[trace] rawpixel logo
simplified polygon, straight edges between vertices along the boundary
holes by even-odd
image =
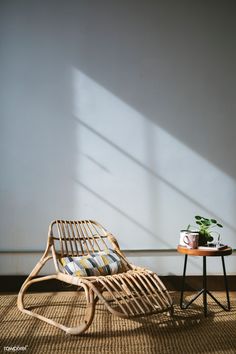
[[[23,352],[27,350],[28,349],[28,345],[22,346],[16,345],[18,346],[4,346],[4,352]]]

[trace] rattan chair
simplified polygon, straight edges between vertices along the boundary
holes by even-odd
[[[49,227],[48,238],[46,249],[42,257],[21,287],[18,297],[17,305],[20,311],[29,315],[33,316],[59,328],[64,331],[71,334],[80,334],[87,330],[93,320],[97,301],[101,300],[107,309],[114,315],[124,318],[129,318],[148,315],[161,312],[167,312],[172,314],[173,308],[172,300],[167,290],[157,275],[152,271],[132,265],[128,261],[120,249],[117,241],[113,235],[96,222],[91,220],[73,221],[58,220],[52,222]],[[56,279],[63,282],[77,286],[84,291],[86,301],[87,305],[82,322],[77,327],[68,327],[33,311],[24,305],[24,295],[29,286],[34,283],[50,280],[51,279]],[[60,262],[60,257],[68,257],[88,255],[92,253],[112,249],[122,260],[127,268],[124,272],[112,275],[88,276],[83,277],[70,275],[66,273]],[[52,275],[38,276],[38,274],[45,264],[51,258],[53,259],[56,272]]]

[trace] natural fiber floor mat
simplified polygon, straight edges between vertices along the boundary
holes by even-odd
[[[177,354],[206,353],[236,353],[236,304],[235,293],[231,293],[231,302],[232,308],[230,312],[225,312],[208,297],[209,311],[209,316],[204,318],[202,308],[202,300],[201,296],[188,310],[180,310],[178,303],[180,294],[172,294],[175,302],[175,315],[171,318],[164,314],[159,314],[136,320],[125,320],[111,315],[101,303],[97,304],[94,320],[88,331],[79,336],[71,336],[52,326],[37,319],[21,313],[16,306],[16,295],[0,295],[0,352],[41,353],[59,353],[67,354],[74,353],[89,354],[93,353],[100,354],[135,354],[164,353]],[[76,325],[84,307],[83,298],[70,292],[48,294],[31,294],[26,296],[26,302],[37,312],[66,323]],[[225,299],[224,293],[214,293],[223,303]]]

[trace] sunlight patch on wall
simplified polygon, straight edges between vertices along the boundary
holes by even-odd
[[[123,248],[149,249],[154,248],[175,248],[178,241],[178,232],[193,220],[194,214],[201,214],[218,218],[225,225],[223,236],[226,242],[233,243],[235,229],[236,181],[230,177],[174,137],[118,98],[106,89],[80,71],[74,68],[72,73],[74,96],[74,116],[77,123],[76,128],[78,153],[77,157],[76,176],[73,177],[76,188],[75,202],[80,214],[87,218],[95,218],[113,231],[121,236]]]

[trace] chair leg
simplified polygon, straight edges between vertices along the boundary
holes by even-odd
[[[27,289],[34,283],[45,281],[51,279],[55,279],[59,280],[57,274],[35,278],[43,266],[47,261],[50,257],[46,257],[40,261],[23,284],[18,295],[17,302],[18,309],[22,312],[39,319],[48,323],[70,334],[80,334],[84,332],[88,329],[92,322],[94,317],[95,310],[95,306],[97,302],[97,299],[95,299],[93,290],[89,288],[86,284],[81,285],[85,291],[85,295],[87,304],[82,322],[78,326],[74,327],[68,327],[51,319],[36,313],[30,310],[29,308],[25,307],[24,301],[24,297]]]

